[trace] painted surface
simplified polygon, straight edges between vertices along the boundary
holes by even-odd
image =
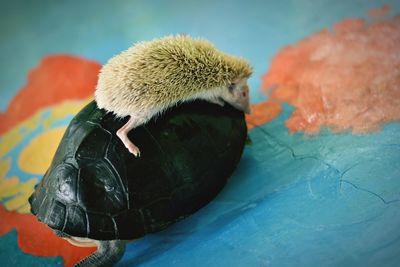
[[[65,129],[72,117],[91,99],[100,67],[108,58],[138,41],[175,33],[185,33],[210,39],[218,48],[248,58],[256,71],[250,82],[254,113],[247,117],[252,144],[247,146],[240,165],[222,193],[214,201],[194,215],[164,231],[129,244],[120,266],[396,266],[400,260],[400,142],[400,102],[400,19],[400,3],[396,1],[283,1],[250,1],[227,1],[190,3],[179,1],[103,1],[86,1],[81,4],[44,2],[40,5],[30,2],[4,1],[0,14],[1,55],[0,96],[0,172],[0,260],[3,266],[70,266],[94,250],[74,247],[56,236],[30,214],[27,199],[47,168]]]
[[[332,31],[323,30],[299,42],[294,46],[284,47],[273,60],[270,71],[263,77],[263,87],[265,91],[272,91],[270,101],[278,100],[288,102],[296,108],[286,125],[290,131],[303,131],[307,133],[318,133],[322,125],[336,131],[341,131],[350,129],[355,133],[365,133],[379,129],[381,123],[395,121],[400,119],[400,15],[392,18],[367,22],[362,19],[347,19],[335,24]],[[376,16],[377,11],[372,13]]]

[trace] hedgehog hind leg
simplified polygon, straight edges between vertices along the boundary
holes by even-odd
[[[128,134],[131,130],[143,123],[138,117],[134,116],[130,116],[130,118],[126,124],[124,125],[119,129],[118,130],[116,134],[120,138],[124,145],[129,151],[131,153],[137,157],[140,157],[140,151],[138,147],[129,139]]]

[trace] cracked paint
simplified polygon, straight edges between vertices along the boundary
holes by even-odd
[[[221,49],[225,45],[233,52],[248,53],[256,74],[249,80],[253,96],[260,76],[266,69],[267,60],[278,57],[271,66],[271,75],[266,82],[281,82],[286,89],[273,85],[267,102],[254,101],[252,114],[246,117],[253,145],[247,145],[239,166],[221,194],[211,203],[189,218],[159,233],[149,235],[128,245],[123,259],[117,266],[249,266],[397,266],[400,261],[400,171],[398,165],[400,161],[400,123],[381,124],[398,118],[397,94],[398,46],[390,44],[390,38],[398,38],[398,17],[390,17],[400,6],[396,1],[388,1],[395,7],[383,6],[370,11],[372,18],[356,19],[376,5],[367,1],[322,1],[318,3],[283,1],[266,1],[258,8],[243,2],[230,5],[216,3],[202,7],[204,12],[193,13],[196,31],[203,30]],[[20,156],[39,157],[40,142],[30,142],[50,129],[66,126],[72,114],[76,113],[93,92],[100,63],[67,55],[48,55],[48,51],[64,51],[76,46],[75,53],[104,62],[111,55],[137,41],[149,39],[149,27],[120,27],[135,21],[135,8],[121,2],[110,5],[96,3],[97,12],[86,12],[94,6],[89,2],[81,3],[79,10],[67,3],[60,8],[42,6],[36,18],[29,3],[24,3],[24,10],[17,6],[19,18],[30,18],[26,29],[11,32],[25,41],[20,44],[4,41],[2,45],[18,52],[19,57],[6,58],[0,63],[13,85],[2,82],[3,93],[13,91],[17,99],[0,101],[7,111],[0,114],[2,119],[0,150],[1,162],[0,201],[5,204],[0,221],[0,261],[7,266],[71,264],[90,253],[62,243],[49,229],[35,220],[32,215],[20,214],[29,210],[28,206],[13,212],[8,201],[15,201],[16,184],[26,183],[34,173],[44,172],[45,166],[34,166],[36,162],[17,164]],[[165,14],[173,11],[176,16],[163,17],[160,13],[150,16],[152,25],[162,25],[168,29],[167,35],[176,30],[168,28],[173,22],[184,26],[191,24],[177,22],[185,9],[186,2],[175,5],[149,2],[145,9],[156,10],[161,6]],[[353,109],[373,115],[373,110],[379,113],[365,129],[380,127],[380,131],[355,136],[347,131],[333,132],[320,126],[332,124],[334,129],[364,129],[365,115],[360,113],[358,122],[350,120]],[[336,78],[349,72],[370,75],[357,75],[358,94],[348,95],[346,88],[352,79],[332,79],[320,65],[333,62]],[[95,26],[102,22],[97,31],[105,31],[103,40],[93,31],[70,31],[85,24],[86,17]],[[286,51],[302,51],[306,43],[315,45],[315,51],[305,51],[307,55],[290,55],[285,62],[279,62]],[[346,38],[371,41],[361,55],[343,49],[360,46],[360,42],[349,42]],[[386,29],[393,34],[377,40],[370,31]],[[48,13],[58,14],[63,25],[68,25],[66,33],[56,19],[47,24]],[[21,91],[15,92],[24,81],[25,71],[40,62],[38,66],[33,69]],[[44,24],[52,25],[50,38],[43,32],[34,32]],[[359,59],[374,63],[372,68],[356,68]],[[125,9],[121,15],[110,20],[110,10]],[[70,34],[80,35],[72,44],[64,38]],[[320,95],[318,83],[331,81]],[[333,26],[334,21],[339,22],[333,31],[313,32]],[[300,82],[308,79],[312,87],[311,92]],[[227,11],[228,16],[224,18],[214,4]],[[370,55],[377,53],[387,60],[378,61]],[[367,79],[374,80],[376,87],[368,89]],[[339,81],[341,95],[331,88]],[[227,18],[231,19],[226,30],[221,26]],[[328,43],[323,46],[317,39],[322,36]],[[376,51],[381,39],[385,50]],[[319,134],[309,136],[301,133],[314,131]],[[333,112],[332,103],[338,104],[337,113]],[[79,103],[64,101],[68,99],[80,99]],[[80,16],[63,16],[72,11]],[[281,63],[298,63],[297,68]],[[294,132],[289,133],[284,121],[294,122],[286,125]],[[31,143],[33,151],[23,150]],[[276,70],[276,60],[283,69]],[[283,74],[289,75],[289,79],[281,79]],[[336,55],[343,50],[344,58]],[[348,15],[354,19],[342,21]],[[250,26],[236,24],[244,21]],[[323,76],[314,76],[320,70]],[[300,100],[294,97],[300,92]],[[345,101],[354,105],[342,105]],[[280,100],[288,101],[291,107]],[[32,38],[38,36],[45,41]],[[38,256],[60,256],[43,258]]]
[[[173,263],[181,267],[186,262],[191,262],[193,266],[215,266],[219,261],[212,257],[207,257],[211,251],[218,251],[218,256],[224,259],[224,263],[234,266],[293,266],[295,258],[296,266],[381,266],[392,266],[400,252],[400,234],[397,229],[400,222],[400,202],[394,196],[400,192],[400,175],[395,175],[386,184],[378,179],[361,179],[375,167],[371,162],[382,163],[376,160],[380,153],[368,153],[368,147],[384,147],[396,153],[400,147],[396,144],[400,138],[400,124],[389,124],[379,132],[368,135],[358,136],[350,133],[334,134],[327,130],[322,131],[319,136],[305,136],[301,134],[290,134],[281,122],[291,114],[291,107],[285,106],[279,119],[255,128],[249,133],[253,144],[248,146],[237,170],[217,199],[193,216],[158,235],[146,237],[138,243],[129,244],[129,252],[119,266],[127,266],[131,264],[141,264],[145,266],[160,266]],[[388,167],[400,161],[400,153],[387,155]],[[361,178],[356,181],[354,175],[356,171]],[[358,157],[358,151],[366,152]],[[363,168],[370,164],[371,169]]]

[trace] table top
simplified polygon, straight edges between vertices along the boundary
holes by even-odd
[[[70,266],[94,250],[74,247],[56,237],[29,212],[28,197],[48,167],[59,141],[72,117],[92,99],[99,69],[109,58],[137,42],[172,34],[187,34],[208,39],[222,50],[248,59],[255,69],[250,79],[252,114],[246,117],[251,141],[246,147],[238,168],[217,198],[199,212],[163,231],[130,243],[119,266],[396,266],[400,260],[400,152],[400,102],[400,45],[400,2],[395,0],[381,1],[313,1],[305,0],[257,1],[192,1],[90,1],[79,2],[59,2],[53,1],[31,2],[3,1],[0,13],[0,70],[0,192],[0,259],[3,266]]]

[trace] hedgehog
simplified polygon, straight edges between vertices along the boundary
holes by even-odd
[[[187,35],[171,35],[150,41],[140,42],[110,59],[102,68],[100,72],[95,92],[95,97],[98,107],[112,113],[121,118],[130,116],[129,120],[116,133],[130,153],[136,156],[140,156],[140,150],[128,137],[128,133],[133,129],[143,124],[164,111],[180,103],[200,99],[223,106],[225,102],[246,113],[250,113],[249,98],[249,88],[247,82],[252,73],[252,67],[245,59],[228,54],[216,49],[212,43],[204,39],[191,37]]]

